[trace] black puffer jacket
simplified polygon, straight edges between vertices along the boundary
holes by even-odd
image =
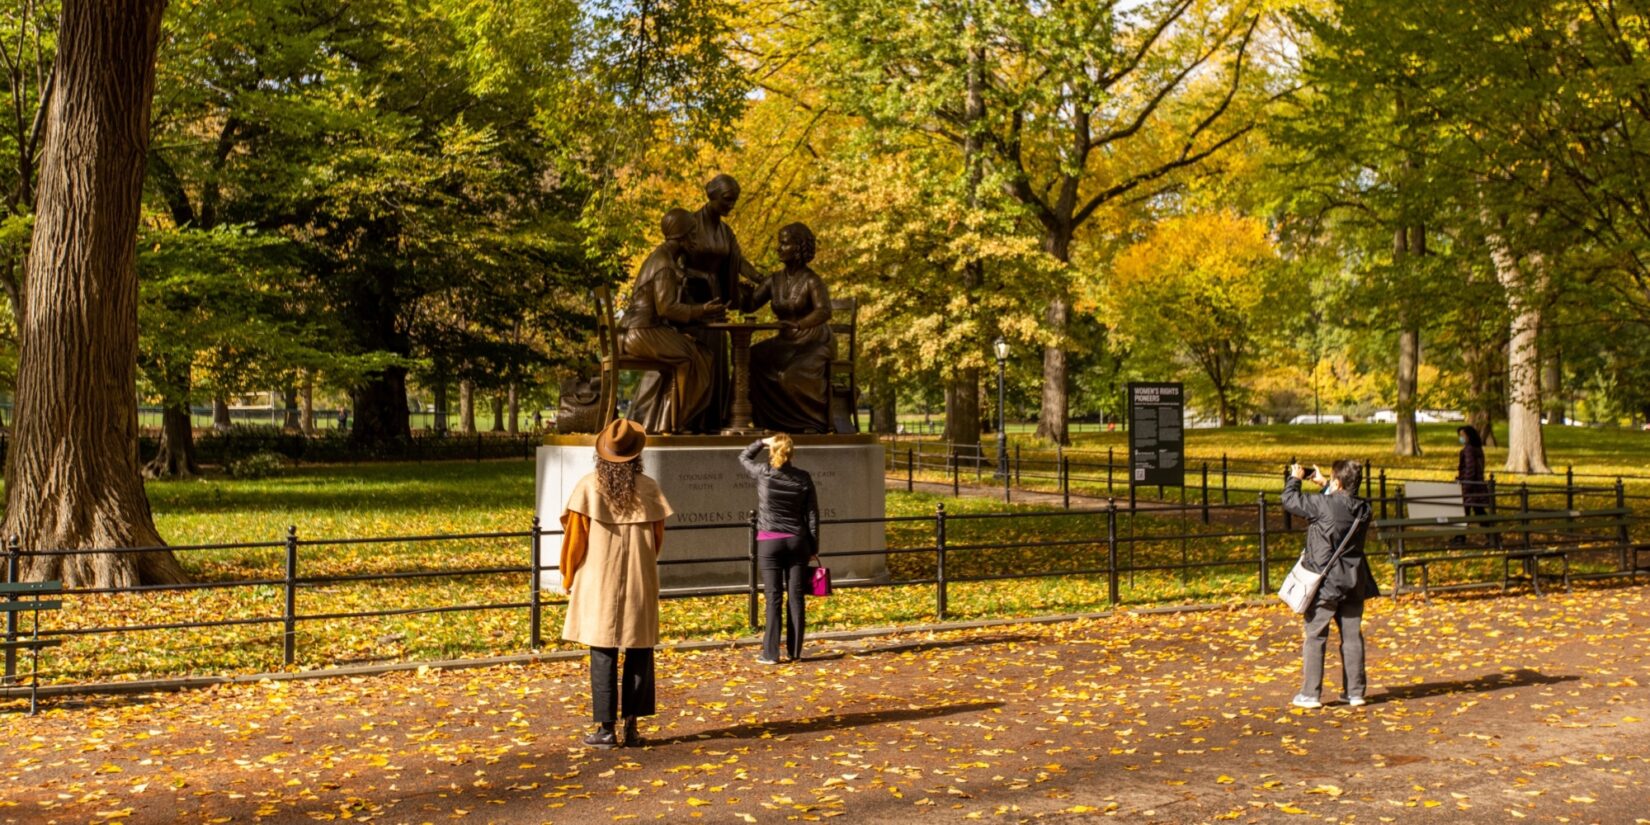
[[[1318,592],[1318,601],[1331,602],[1372,598],[1381,595],[1364,553],[1371,509],[1365,501],[1343,490],[1329,495],[1307,495],[1302,492],[1300,479],[1286,478],[1282,501],[1286,510],[1309,521],[1305,546],[1305,557],[1309,568],[1325,574]],[[1360,519],[1363,525],[1332,569],[1324,569],[1347,531]]]
[[[755,481],[758,495],[757,526],[759,531],[791,534],[806,537],[817,553],[819,530],[819,508],[816,491],[809,473],[790,463],[777,469],[756,457],[766,448],[762,441],[758,439],[740,453],[740,462]]]

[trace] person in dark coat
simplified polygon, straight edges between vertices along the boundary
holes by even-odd
[[[1282,497],[1283,509],[1308,521],[1303,559],[1311,570],[1324,574],[1314,602],[1304,614],[1302,689],[1291,702],[1297,707],[1320,708],[1324,655],[1331,622],[1338,624],[1341,642],[1343,699],[1355,707],[1365,704],[1367,685],[1361,624],[1365,600],[1381,595],[1364,553],[1370,514],[1370,505],[1355,494],[1361,480],[1361,465],[1354,460],[1336,460],[1328,478],[1314,467],[1312,481],[1324,487],[1324,495],[1305,495],[1300,488],[1305,472],[1299,464],[1291,466]],[[1334,565],[1328,565],[1342,539],[1359,522],[1358,530]]]
[[[1457,480],[1460,484],[1466,515],[1486,515],[1489,502],[1488,486],[1485,482],[1485,458],[1480,434],[1473,426],[1465,425],[1457,428],[1458,440],[1461,445],[1458,458]]]
[[[786,656],[792,661],[801,660],[806,623],[805,598],[810,564],[818,561],[819,509],[817,494],[810,474],[790,463],[794,445],[790,436],[782,433],[750,443],[739,455],[741,463],[756,483],[758,496],[757,517],[757,558],[767,600],[762,652],[756,661],[767,665],[778,664],[781,612],[788,614],[785,629]],[[765,447],[771,452],[768,462],[759,461],[758,456]]]

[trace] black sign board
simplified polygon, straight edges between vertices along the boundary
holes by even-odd
[[[1131,485],[1184,486],[1184,397],[1182,383],[1131,382],[1128,386],[1131,469]]]

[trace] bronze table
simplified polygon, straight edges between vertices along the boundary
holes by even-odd
[[[721,430],[722,435],[765,435],[765,430],[753,426],[751,405],[749,398],[749,361],[752,338],[757,331],[773,331],[783,328],[777,323],[733,322],[718,322],[704,325],[709,329],[727,331],[732,345],[733,367],[733,393],[729,425]]]

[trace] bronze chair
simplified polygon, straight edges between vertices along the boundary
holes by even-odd
[[[680,424],[679,418],[683,402],[674,374],[674,367],[666,362],[624,355],[621,351],[611,291],[608,287],[599,287],[594,290],[598,328],[601,384],[601,427],[614,420],[617,412],[618,374],[625,371],[656,372],[669,388],[671,402],[667,424],[669,431],[675,432]]]
[[[855,372],[855,364],[857,360],[857,298],[831,299],[832,314],[830,326],[837,339],[837,358],[830,363],[827,372],[827,418],[831,431],[838,433],[859,433],[857,382]]]

